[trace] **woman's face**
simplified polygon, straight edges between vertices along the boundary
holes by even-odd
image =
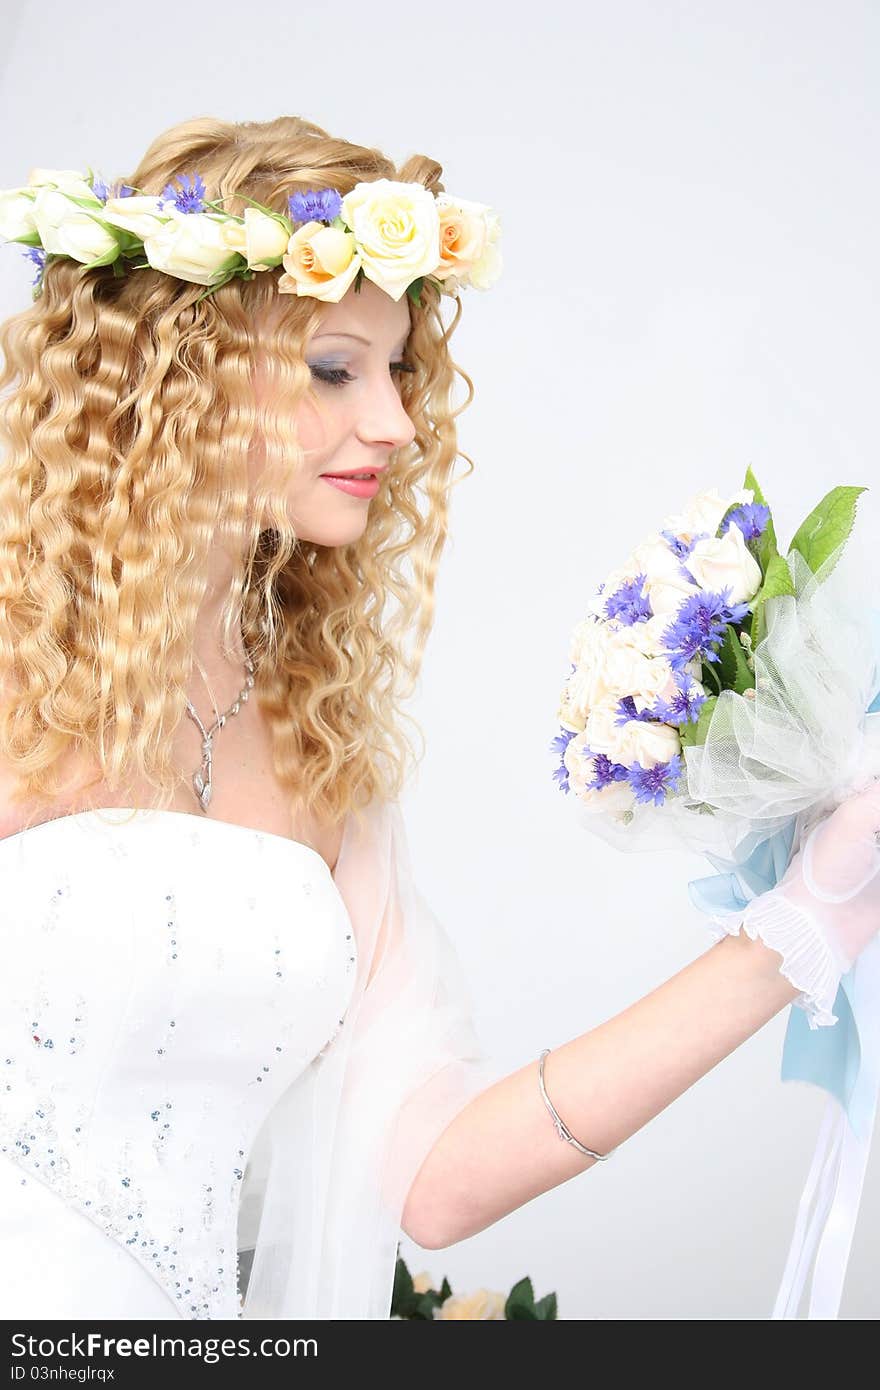
[[[365,528],[371,494],[378,490],[375,483],[360,486],[363,497],[333,484],[327,474],[376,472],[387,466],[392,452],[412,442],[416,429],[401,401],[399,385],[405,365],[400,366],[411,325],[407,296],[396,302],[365,278],[358,293],[350,288],[338,303],[322,305],[322,318],[306,349],[306,361],[311,370],[314,399],[304,398],[293,417],[296,436],[305,454],[302,469],[292,474],[287,508],[298,538],[329,547],[356,542]],[[258,401],[266,386],[258,371],[256,386]]]

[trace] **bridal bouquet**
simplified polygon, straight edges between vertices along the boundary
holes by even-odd
[[[588,826],[625,849],[675,842],[699,848],[733,848],[752,830],[770,833],[801,811],[822,814],[880,771],[878,756],[864,757],[864,715],[877,681],[873,612],[868,589],[840,561],[852,528],[861,487],[837,486],[822,499],[797,530],[786,557],[780,554],[772,514],[750,469],[743,489],[726,499],[714,490],[698,495],[679,513],[669,516],[601,583],[571,637],[570,662],[557,713],[561,729],[551,746],[559,761],[552,775],[563,792],[573,794]]]
[[[794,956],[804,989],[790,1013],[782,1066],[782,1079],[810,1081],[830,1094],[773,1317],[796,1318],[808,1270],[815,1256],[809,1318],[837,1316],[880,1093],[880,936],[872,939],[856,960],[843,949],[836,958],[816,922],[836,904],[846,904],[877,875],[874,851],[867,879],[832,886],[813,884],[808,907],[777,891],[796,851],[807,850],[840,803],[874,786],[880,774],[880,615],[872,569],[862,562],[853,528],[860,487],[836,486],[821,500],[797,530],[785,556],[779,550],[771,511],[750,469],[743,489],[729,498],[707,491],[661,523],[599,587],[570,638],[570,669],[558,704],[554,778],[588,828],[622,849],[683,847],[703,850],[717,873],[689,883],[690,900],[706,914],[716,938],[741,929],[778,949],[790,978]]]

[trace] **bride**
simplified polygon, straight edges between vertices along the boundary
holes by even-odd
[[[496,221],[484,207],[445,195],[437,162],[415,155],[402,166],[293,116],[262,123],[191,120],[158,136],[123,188],[67,171],[40,170],[0,199],[0,232],[26,246],[37,268],[33,304],[5,323],[0,485],[0,927],[5,968],[0,1014],[5,1078],[0,1106],[0,1298],[6,1318],[388,1318],[399,1231],[429,1250],[459,1242],[601,1161],[792,1001],[823,1025],[822,1002],[878,928],[878,790],[852,797],[821,825],[807,876],[798,853],[781,887],[755,900],[738,928],[621,1015],[500,1077],[474,1035],[469,992],[450,941],[413,881],[398,800],[412,766],[401,704],[414,687],[430,627],[458,446],[452,395],[459,369],[449,349],[465,288],[488,288],[500,268]]]

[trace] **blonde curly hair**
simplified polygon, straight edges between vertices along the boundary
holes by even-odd
[[[474,399],[472,380],[452,360],[448,342],[462,314],[457,295],[453,320],[444,327],[437,290],[425,283],[419,306],[408,300],[411,322],[401,399],[416,429],[412,443],[393,454],[359,541],[331,548],[298,539],[286,514],[283,496],[303,451],[292,437],[292,414],[312,383],[303,352],[321,317],[318,300],[278,294],[272,272],[232,281],[203,299],[204,288],[147,268],[116,278],[110,266],[88,270],[66,258],[48,261],[39,298],[0,327],[1,388],[13,387],[0,404],[0,757],[18,779],[9,800],[29,805],[61,794],[62,767],[71,754],[97,770],[85,790],[100,782],[124,789],[133,777],[156,788],[155,806],[165,807],[192,772],[173,767],[169,742],[184,713],[209,549],[220,532],[240,558],[221,611],[221,642],[228,657],[236,623],[255,666],[253,694],[271,729],[275,773],[297,807],[334,821],[374,800],[398,796],[416,757],[400,726],[404,718],[423,731],[400,706],[415,687],[433,618],[435,581],[447,530],[454,465],[459,455],[455,419]],[[378,150],[350,143],[297,116],[259,123],[202,118],[175,125],[156,139],[126,182],[155,195],[176,177],[198,169],[211,196],[239,215],[245,206],[236,191],[284,213],[291,192],[331,186],[345,195],[357,182],[385,178],[422,182],[431,192],[443,192],[441,164],[416,154],[398,168]],[[278,389],[257,417],[251,376],[256,353],[264,351]],[[247,451],[258,424],[265,441],[266,465],[249,500]],[[457,374],[467,385],[467,398],[455,410],[451,402]]]

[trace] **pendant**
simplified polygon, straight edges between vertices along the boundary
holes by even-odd
[[[203,811],[207,811],[212,795],[212,749],[210,737],[203,742],[203,761],[201,769],[192,776],[193,786]]]
[[[201,772],[196,772],[193,776],[193,786],[202,808],[206,811],[210,802],[212,793],[212,787],[210,781],[206,783],[205,782]],[[210,764],[205,765],[210,769]]]

